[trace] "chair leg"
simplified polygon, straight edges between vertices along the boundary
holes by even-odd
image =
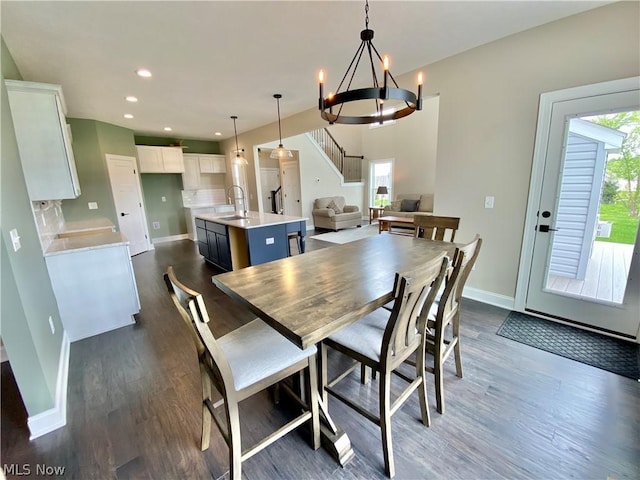
[[[456,374],[459,378],[463,378],[463,372],[461,358],[461,351],[459,329],[459,323],[460,311],[458,310],[455,315],[452,322],[452,327],[453,339],[457,342],[454,346],[454,352],[456,367]]]
[[[443,347],[444,347],[442,338],[443,332],[436,332],[436,340],[434,344],[434,372],[436,396],[436,404],[437,410],[440,414],[444,414],[445,407],[444,402],[443,368],[443,361],[442,357]]]
[[[227,416],[229,439],[228,438],[229,453],[230,473],[229,478],[232,480],[241,480],[242,476],[241,467],[242,448],[241,441],[239,416],[238,403],[227,401]]]
[[[361,384],[366,385],[369,381],[369,368],[363,363],[361,363]]]
[[[211,428],[212,417],[210,412],[204,401],[206,399],[211,398],[212,388],[210,377],[202,364],[200,364],[200,371],[203,396],[202,409],[202,421],[201,444],[201,450],[204,451],[208,449],[210,444]]]
[[[390,400],[391,376],[391,372],[381,372],[381,376],[379,396],[380,418],[380,422],[385,470],[386,475],[391,479],[395,474],[393,451],[392,446]]]
[[[320,433],[318,394],[318,384],[317,380],[318,376],[317,367],[317,358],[314,356],[309,357],[309,365],[307,370],[306,368],[307,377],[305,382],[306,392],[306,398],[312,414],[311,423],[311,443],[314,450],[317,450],[320,446],[321,442]]]
[[[419,397],[421,412],[422,423],[429,428],[430,424],[430,414],[428,402],[427,385],[426,386],[427,378],[425,367],[425,349],[423,348],[416,356],[416,377],[422,377],[422,383],[419,387]]]

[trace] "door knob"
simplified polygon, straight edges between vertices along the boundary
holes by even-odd
[[[550,226],[548,225],[539,225],[538,227],[538,231],[541,232],[557,231],[559,229],[550,228]]]
[[[126,213],[122,212],[119,214],[123,217],[127,215],[129,215],[129,213]]]

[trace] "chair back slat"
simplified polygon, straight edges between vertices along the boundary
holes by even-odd
[[[439,318],[446,318],[454,313],[459,307],[464,287],[468,277],[478,256],[482,244],[482,240],[477,234],[474,240],[462,247],[457,248],[450,269],[450,271],[446,279],[445,288],[441,297],[437,314]]]
[[[415,237],[443,241],[454,242],[456,232],[459,227],[460,217],[450,217],[430,215],[414,215]],[[446,231],[450,232],[449,238],[445,240]]]
[[[400,364],[415,350],[422,340],[425,333],[426,319],[422,319],[421,312],[430,308],[445,276],[448,264],[448,258],[443,253],[426,264],[407,272],[396,273],[394,290],[395,298],[393,307],[383,338],[381,356],[381,362],[391,366]]]

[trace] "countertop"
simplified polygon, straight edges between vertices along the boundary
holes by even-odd
[[[244,229],[258,228],[260,227],[298,222],[308,220],[308,217],[299,217],[295,216],[279,215],[271,213],[264,213],[249,211],[246,219],[224,219],[232,215],[241,215],[241,212],[231,212],[208,214],[204,214],[196,215],[197,218],[233,227]]]
[[[54,239],[44,253],[44,257],[80,251],[111,247],[119,245],[129,245],[128,239],[120,232],[87,235],[80,235],[71,237]]]
[[[93,230],[99,230],[107,228],[114,228],[113,223],[109,220],[105,218],[98,218],[94,219],[78,221],[65,222],[60,232],[58,233],[72,233],[89,232]]]
[[[207,205],[187,206],[183,207],[192,211],[215,208],[220,207],[233,207],[233,205],[227,204],[212,204],[211,205]]]

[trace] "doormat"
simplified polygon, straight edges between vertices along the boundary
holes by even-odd
[[[518,312],[512,311],[508,315],[496,333],[503,337],[555,354],[636,380],[640,379],[640,345],[569,326]]]

